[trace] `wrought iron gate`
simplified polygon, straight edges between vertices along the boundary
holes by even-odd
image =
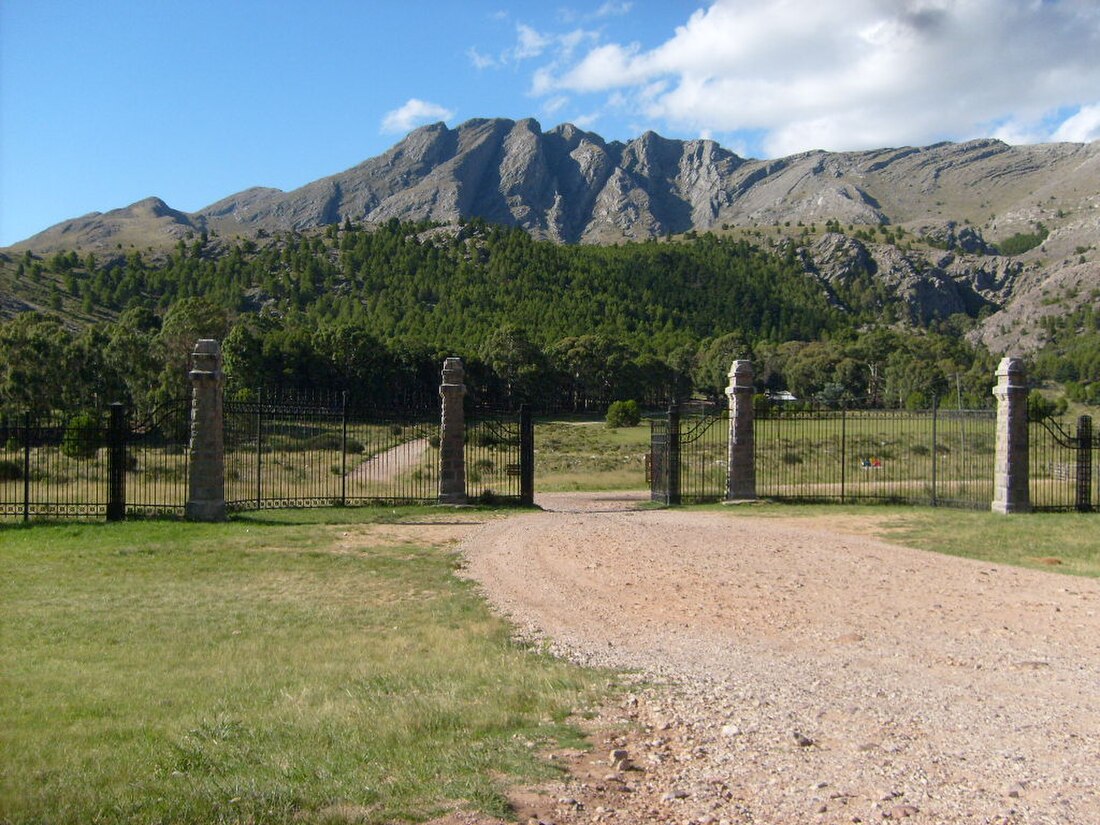
[[[647,476],[650,486],[652,500],[666,504],[695,503],[720,500],[725,497],[727,482],[728,410],[701,403],[692,403],[671,407],[665,419],[651,420],[650,452],[647,458]]]
[[[1068,425],[1051,418],[1029,423],[1029,492],[1033,510],[1074,510],[1081,512],[1092,512],[1100,503],[1100,469],[1095,466],[1100,458],[1100,434],[1093,431],[1091,416],[1080,416],[1072,433]]]
[[[469,500],[487,503],[510,502],[531,506],[534,501],[534,438],[533,419],[529,408],[525,404],[518,411],[482,407],[476,408],[468,415],[464,450]]]

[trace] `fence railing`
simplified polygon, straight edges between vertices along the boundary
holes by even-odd
[[[465,464],[468,496],[471,501],[494,502],[511,502],[532,505],[534,496],[534,460],[533,421],[529,408],[524,408],[519,411],[485,408],[476,408],[468,416],[466,422]]]
[[[757,494],[772,498],[814,501],[892,501],[945,506],[987,508],[993,496],[996,426],[994,410],[834,410],[786,411],[774,408],[756,417],[755,435]]]
[[[438,409],[381,410],[357,405],[344,394],[333,396],[287,396],[225,402],[225,499],[230,511],[287,507],[337,506],[378,502],[430,502],[436,499],[438,463]]]
[[[28,520],[32,518],[105,518],[112,520],[144,515],[182,514],[187,496],[188,401],[184,400],[164,404],[142,421],[129,421],[122,406],[114,405],[105,413],[0,415],[0,517]]]
[[[754,416],[753,435],[756,492],[758,496],[785,500],[854,502],[861,501],[901,502],[973,508],[987,508],[993,496],[996,426],[994,410],[857,410],[824,408],[791,410],[773,407]],[[652,499],[668,503],[719,501],[728,493],[729,410],[682,404],[651,424],[650,476]]]
[[[1082,416],[1074,421],[1062,421],[1051,418],[1028,422],[1029,464],[1029,491],[1032,509],[1039,511],[1071,511],[1088,512],[1100,508],[1100,434],[1093,430],[1091,416]]]

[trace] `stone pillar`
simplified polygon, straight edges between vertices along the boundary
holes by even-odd
[[[729,404],[729,428],[727,482],[726,500],[752,500],[756,498],[755,478],[753,390],[753,372],[751,360],[735,360],[729,372],[730,383],[727,389]]]
[[[991,508],[994,512],[1005,514],[1030,511],[1029,480],[1029,445],[1027,399],[1028,393],[1022,359],[1007,357],[1001,361],[997,371],[997,384],[993,390],[997,403],[996,446],[994,496]]]
[[[192,384],[191,424],[189,454],[189,494],[185,509],[186,519],[198,521],[221,521],[226,519],[226,507],[224,495],[224,451],[223,390],[224,379],[219,341],[203,339],[196,342],[192,357],[192,368],[189,374]]]
[[[440,393],[442,402],[440,444],[439,503],[448,504],[465,504],[467,500],[466,479],[464,452],[465,448],[465,426],[463,402],[465,392],[463,363],[459,357],[449,357],[444,360]]]

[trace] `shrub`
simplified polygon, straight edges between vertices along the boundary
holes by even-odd
[[[2,460],[0,463],[0,481],[16,481],[22,479],[23,475],[23,470],[20,462],[9,460]]]
[[[1018,255],[1040,246],[1050,233],[1043,224],[1039,222],[1036,233],[1017,233],[1000,242],[997,246],[1002,255]]]
[[[493,447],[500,443],[500,439],[494,434],[487,430],[482,430],[477,432],[472,441],[478,446],[485,447]]]
[[[1059,413],[1059,405],[1054,401],[1048,399],[1037,390],[1032,390],[1028,396],[1027,403],[1028,419],[1031,421],[1040,421]],[[1064,408],[1060,411],[1064,412]]]
[[[340,433],[322,433],[306,440],[303,446],[305,449],[316,450],[340,450],[342,445],[342,439]]]
[[[635,400],[615,401],[609,405],[606,416],[606,426],[610,428],[637,426],[640,421],[640,408]]]
[[[66,457],[77,459],[89,459],[95,457],[101,438],[101,429],[99,419],[93,413],[80,413],[70,418],[63,435],[61,450]]]

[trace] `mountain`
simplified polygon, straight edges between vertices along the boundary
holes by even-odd
[[[477,119],[452,129],[441,123],[418,128],[384,154],[290,192],[267,188],[246,189],[193,213],[178,212],[155,197],[104,214],[94,213],[58,224],[14,246],[12,250],[106,252],[122,247],[167,247],[203,231],[225,237],[255,237],[342,222],[382,223],[392,219],[452,222],[472,217],[523,228],[537,238],[564,243],[605,244],[699,231],[744,232],[778,248],[791,244],[827,289],[842,289],[860,277],[908,298],[914,322],[960,313],[994,312],[983,328],[983,338],[995,348],[1038,335],[1042,315],[1059,311],[1060,299],[1079,300],[1100,285],[1096,249],[1100,247],[1100,143],[1010,146],[995,140],[841,153],[814,151],[775,160],[746,160],[709,140],[674,141],[650,132],[628,142],[610,142],[566,123],[544,132],[536,120]],[[1042,233],[1031,252],[996,256],[995,243]],[[825,223],[842,232],[817,233]]]
[[[1040,220],[1051,222],[1100,206],[1100,144],[1056,144],[1012,147],[995,140],[860,152],[810,152],[770,161],[744,159],[709,140],[674,141],[649,132],[627,143],[611,142],[567,124],[543,132],[535,120],[480,119],[450,129],[441,123],[418,128],[384,154],[290,192],[258,187],[234,194],[192,214],[177,212],[155,197],[105,214],[95,213],[64,222],[14,246],[44,252],[66,249],[108,249],[124,238],[143,236],[147,244],[172,243],[185,233],[206,230],[232,236],[306,229],[349,219],[377,224],[391,219],[453,221],[474,215],[500,224],[520,226],[537,237],[566,243],[638,240],[695,230],[834,220],[851,225],[902,225],[915,230],[940,230],[950,221],[980,226],[991,235],[1009,235]],[[1067,238],[1097,233],[1096,220],[1068,221],[1059,230]]]

